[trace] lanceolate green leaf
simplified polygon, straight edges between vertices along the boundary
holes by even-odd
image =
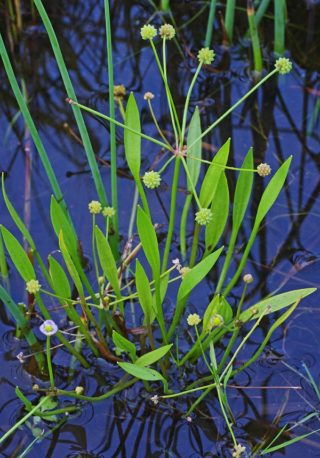
[[[59,237],[60,231],[64,232],[63,233],[64,241],[66,243],[69,252],[73,258],[73,259],[78,258],[77,243],[77,237],[68,219],[54,197],[51,197],[50,212],[51,220],[53,228],[57,237]]]
[[[224,167],[227,163],[229,154],[230,146],[230,138],[226,142],[215,155],[205,175],[201,188],[199,198],[202,208],[208,208],[214,198],[221,175],[224,171]]]
[[[136,134],[126,129],[124,131],[124,139],[125,153],[128,165],[131,172],[136,181],[140,180],[141,147],[141,139],[140,135]],[[132,92],[129,97],[128,102],[126,108],[125,121],[125,125],[130,128],[131,128],[140,133],[141,132],[140,117],[139,111],[133,94]]]
[[[132,361],[134,362],[136,359],[136,348],[134,344],[123,336],[114,330],[113,329],[112,335],[112,339],[114,344],[117,348],[118,350],[123,351],[129,354]]]
[[[187,164],[193,184],[196,186],[199,177],[201,166],[202,147],[202,143],[201,139],[197,140],[201,135],[201,127],[199,111],[198,107],[196,107],[190,122],[187,139],[187,158],[186,160]],[[188,181],[187,183],[188,189],[191,193],[192,190]],[[189,149],[188,145],[192,145]]]
[[[7,208],[14,222],[24,238],[26,240],[33,251],[33,253],[37,259],[40,267],[43,274],[46,278],[50,285],[51,280],[47,270],[38,251],[31,235],[24,223],[11,203],[6,193],[4,182],[4,176],[2,176],[2,191],[4,200]]]
[[[145,354],[138,358],[135,362],[136,365],[142,367],[148,366],[158,361],[166,355],[171,348],[173,344],[169,344],[159,348],[155,350]]]
[[[251,194],[253,181],[253,172],[247,172],[246,169],[253,169],[253,150],[250,148],[244,160],[237,180],[233,203],[232,220],[232,228],[228,250],[217,287],[217,292],[220,292],[224,282],[231,262],[238,233],[246,212]]]
[[[227,179],[224,172],[223,174],[222,172],[215,195],[215,196],[212,202],[211,209],[212,213],[214,216],[212,220],[206,227],[205,232],[205,236],[206,254],[211,253],[216,246],[222,235],[223,234],[228,217],[229,211],[229,191]]]
[[[49,264],[49,271],[51,276],[53,288],[56,294],[61,297],[65,299],[71,299],[71,290],[67,276],[64,271],[61,265],[60,265],[50,254],[48,258]]]
[[[36,277],[34,269],[25,251],[18,241],[3,225],[0,226],[5,246],[11,258],[13,263],[21,276],[25,282],[27,282],[32,279],[35,279]]]
[[[163,381],[163,377],[160,373],[155,370],[149,368],[137,366],[137,365],[125,362],[118,362],[117,364],[126,372],[134,377],[135,377],[142,380],[151,381]]]
[[[67,246],[65,242],[63,232],[61,231],[59,235],[59,246],[67,268],[72,279],[78,292],[80,298],[82,302],[85,302],[85,297],[83,288],[80,277],[69,253],[68,250]]]
[[[186,274],[181,283],[180,287],[178,291],[176,309],[174,315],[168,334],[168,338],[170,339],[174,333],[175,329],[179,322],[183,312],[186,301],[189,295],[193,290],[203,279],[213,267],[217,261],[224,247],[220,248],[205,258],[198,264],[191,269],[191,271]]]
[[[242,312],[239,318],[242,321],[247,321],[251,319],[255,319],[259,318],[263,314],[269,314],[280,310],[293,304],[297,301],[306,297],[316,291],[316,288],[307,288],[287,292],[265,299],[252,306],[246,310]]]
[[[104,274],[110,283],[118,299],[121,295],[119,284],[119,281],[116,263],[110,246],[106,238],[99,228],[95,225],[95,233],[97,249],[98,254],[101,266],[103,270]]]
[[[140,262],[137,259],[136,264],[135,279],[139,302],[144,313],[145,321],[148,325],[154,320],[155,314],[153,308],[153,299],[152,295],[149,281],[147,276]]]
[[[137,217],[137,226],[140,240],[142,244],[143,250],[149,264],[153,272],[154,277],[155,281],[160,275],[160,257],[157,238],[155,230],[153,225],[150,219],[146,213],[138,206]]]
[[[285,182],[289,169],[292,158],[292,155],[284,162],[271,179],[264,192],[258,207],[256,218],[254,224],[250,237],[236,272],[224,292],[224,296],[227,296],[238,280],[243,270],[252,246],[257,234],[262,221],[276,200]]]

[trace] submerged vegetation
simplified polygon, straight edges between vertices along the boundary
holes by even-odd
[[[59,184],[13,69],[4,41],[0,37],[0,54],[13,91],[26,125],[35,144],[52,189],[50,217],[59,250],[43,259],[27,227],[11,202],[2,176],[2,192],[5,205],[23,239],[23,244],[5,227],[1,225],[0,262],[2,276],[8,276],[6,251],[25,284],[29,299],[26,304],[16,304],[5,287],[0,285],[0,297],[15,321],[19,334],[25,338],[33,352],[40,373],[49,380],[34,386],[36,405],[17,386],[16,393],[28,414],[0,439],[0,444],[33,415],[60,424],[65,413],[75,412],[82,407],[79,401],[100,402],[141,381],[153,405],[198,392],[198,397],[184,414],[188,418],[202,399],[214,390],[233,443],[232,457],[240,457],[249,450],[236,438],[234,417],[228,401],[227,388],[230,381],[259,358],[273,334],[292,314],[302,299],[314,292],[315,288],[298,289],[269,296],[249,306],[247,297],[254,278],[246,269],[253,244],[265,218],[285,186],[292,157],[288,156],[274,171],[267,162],[256,165],[253,148],[244,154],[241,167],[231,166],[229,160],[231,139],[227,140],[209,160],[204,158],[202,140],[237,107],[271,78],[281,78],[293,68],[287,57],[278,57],[264,76],[257,41],[253,39],[256,83],[233,105],[211,124],[205,126],[198,106],[191,112],[190,99],[199,75],[214,63],[216,55],[207,36],[205,44],[197,53],[197,66],[187,92],[181,117],[169,84],[168,63],[171,41],[177,39],[174,25],[164,23],[159,29],[150,23],[136,31],[136,39],[143,39],[151,48],[163,83],[171,124],[171,132],[162,131],[152,104],[153,92],[146,92],[143,97],[158,133],[155,137],[144,134],[140,108],[133,93],[126,99],[124,86],[114,86],[109,1],[104,0],[110,101],[108,115],[78,102],[56,35],[41,0],[34,0],[34,5],[46,28],[66,91],[66,109],[73,110],[96,189],[96,198],[88,203],[88,217],[92,222],[91,243],[92,274],[88,275],[86,258]],[[80,385],[68,390],[58,387],[52,362],[52,342],[56,342],[69,353],[73,367],[89,368],[91,359],[101,357],[122,369],[118,382],[108,391],[94,397]],[[116,127],[123,129],[125,158],[135,184],[132,212],[128,217],[128,240],[124,245],[119,232],[118,216],[122,209],[118,196]],[[86,114],[110,122],[111,182],[106,188],[100,172],[84,119]],[[153,212],[152,199],[165,174],[170,175],[171,187],[168,225],[165,243],[158,238],[159,227],[164,224]],[[250,234],[239,263],[234,262],[235,250],[253,192],[255,180],[268,180],[256,209]],[[260,343],[245,362],[238,358],[246,344],[268,315],[277,313]],[[212,271],[216,272],[216,283],[210,292],[211,300],[190,309],[190,296],[202,287]],[[161,157],[150,170],[144,170],[142,159],[142,140],[161,147]],[[227,36],[232,40],[235,1],[228,1],[225,14]],[[205,372],[186,382],[185,371],[192,371],[199,359],[204,360]],[[256,37],[256,22],[250,21],[253,5],[248,1],[248,18],[252,37]],[[277,22],[277,54],[283,54],[282,35]],[[241,299],[236,303],[230,300],[235,287],[242,288]],[[220,245],[227,226],[231,228],[227,247]],[[182,182],[188,190],[182,200],[177,191]],[[278,449],[273,438],[263,454]],[[174,309],[167,310],[166,297],[173,299]],[[193,231],[190,244],[186,233],[191,223]],[[162,10],[168,10],[170,1],[161,1]],[[45,352],[39,351],[43,346],[41,334],[46,338]],[[174,232],[180,233],[178,247],[174,240]],[[53,311],[46,305],[53,300],[56,306]],[[187,328],[189,337],[185,339],[181,331]],[[211,3],[210,15],[214,14],[215,2]],[[234,189],[230,186],[230,176],[236,183]],[[283,13],[285,1],[277,6]],[[74,398],[74,403],[66,403],[65,398]],[[122,117],[116,118],[116,107]]]

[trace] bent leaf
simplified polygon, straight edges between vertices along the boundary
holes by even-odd
[[[316,291],[316,288],[306,288],[304,289],[300,289],[287,292],[265,299],[252,306],[240,314],[239,320],[246,321],[259,318],[263,314],[269,314],[282,309],[291,305],[297,301],[306,297]],[[266,312],[267,308],[270,308],[270,310]]]
[[[125,352],[129,354],[132,361],[134,362],[136,358],[136,348],[134,344],[123,336],[114,330],[113,329],[112,335],[112,339],[114,344],[118,350]]]
[[[135,364],[141,367],[149,366],[150,365],[158,361],[166,355],[171,348],[173,344],[169,344],[143,355],[136,360]]]

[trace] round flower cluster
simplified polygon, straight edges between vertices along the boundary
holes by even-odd
[[[214,60],[215,56],[215,52],[207,47],[200,49],[199,53],[198,51],[198,56],[197,56],[200,63],[207,65],[211,64]]]
[[[176,33],[174,27],[170,24],[165,24],[160,27],[159,32],[161,38],[170,40],[174,38]]]
[[[254,280],[252,275],[250,274],[245,274],[243,277],[243,281],[247,284],[249,284],[253,282],[253,280]]]
[[[275,63],[275,67],[278,71],[280,74],[284,74],[289,73],[292,69],[292,63],[289,58],[281,57],[277,59]]]
[[[206,208],[201,208],[195,215],[195,221],[200,225],[207,225],[212,219],[212,212],[210,209]]]
[[[43,322],[43,323],[39,328],[42,333],[47,336],[51,336],[57,333],[58,329],[58,327],[54,321],[52,320],[47,320]]]
[[[190,314],[187,318],[187,322],[189,326],[194,326],[198,325],[201,321],[201,319],[199,315],[195,313],[196,314]]]
[[[126,90],[125,86],[121,84],[122,85],[114,85],[114,97],[117,99],[122,99],[126,94]]]
[[[264,177],[270,175],[271,173],[271,167],[266,163],[262,163],[257,166],[257,172],[260,176]]]
[[[155,27],[153,25],[147,24],[143,26],[140,31],[142,39],[145,40],[151,40],[157,35],[157,31]]]
[[[150,171],[145,173],[142,179],[144,184],[147,188],[153,189],[159,187],[161,181],[161,177],[159,173],[154,171]]]
[[[155,97],[153,93],[148,91],[148,93],[147,91],[144,95],[144,100],[151,100],[155,98],[153,97]]]
[[[102,208],[101,202],[93,200],[88,204],[89,212],[92,214],[99,214],[101,212]]]
[[[116,213],[114,208],[112,207],[104,207],[102,210],[102,215],[106,217],[112,218],[115,214]]]
[[[29,294],[35,294],[40,291],[41,285],[38,280],[32,279],[26,283],[26,289]]]

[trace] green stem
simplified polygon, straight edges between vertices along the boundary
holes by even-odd
[[[208,19],[207,26],[205,41],[205,45],[206,47],[210,47],[212,40],[213,27],[215,14],[216,4],[216,0],[211,0],[210,3],[210,7]]]
[[[231,107],[221,116],[204,131],[189,147],[189,149],[201,139],[205,136],[221,122],[236,108],[253,93],[270,78],[279,71],[275,69],[274,69],[267,75],[262,79],[255,85],[241,98]]]
[[[48,334],[46,341],[46,349],[47,363],[49,375],[51,389],[55,389],[55,385],[53,371],[51,359],[50,339],[50,337]]]
[[[196,261],[198,245],[200,232],[201,227],[197,222],[195,225],[193,240],[191,251],[189,266],[190,267],[192,268],[194,265]]]
[[[109,112],[110,118],[115,119],[114,83],[113,67],[112,46],[112,38],[110,18],[110,11],[109,0],[104,0],[105,20],[106,34],[107,50],[108,72],[109,96]],[[116,136],[115,125],[111,122],[110,129],[110,144],[111,166],[111,184],[112,206],[116,211],[114,219],[114,228],[117,241],[119,237],[118,216],[118,204],[117,181],[117,167],[116,144]]]
[[[169,222],[167,237],[165,247],[162,264],[162,272],[166,271],[170,251],[172,238],[174,230],[175,217],[176,213],[176,206],[177,192],[179,180],[180,163],[180,159],[181,158],[177,157],[175,163],[173,180],[171,194],[171,196]]]
[[[21,419],[8,431],[0,438],[0,444],[2,443],[14,432],[33,415],[37,412],[42,405],[46,403],[50,396],[44,396],[40,401],[40,402]]]
[[[188,194],[186,198],[181,217],[180,230],[180,248],[182,259],[185,260],[186,258],[186,250],[187,252],[186,243],[186,236],[187,218],[189,213],[189,209],[192,201],[192,195]]]
[[[194,75],[187,93],[184,109],[183,116],[181,133],[180,138],[180,148],[182,148],[184,143],[184,138],[186,127],[187,116],[191,95],[192,91],[195,84],[198,76],[202,67],[202,63],[200,62]]]
[[[169,142],[160,128],[160,127],[157,120],[153,110],[152,105],[150,99],[148,99],[148,105],[150,112],[151,116],[159,134],[166,144],[168,145],[169,149],[171,149],[171,146]]]
[[[189,171],[188,166],[184,158],[185,157],[181,157],[181,160],[186,173],[189,184],[196,202],[199,209],[199,210],[201,209],[201,205],[192,179]]]
[[[106,120],[114,124],[140,136],[140,137],[150,141],[166,149],[170,149],[168,145],[147,135],[137,131],[114,119],[113,119],[106,115],[90,108],[83,105],[73,100],[69,99],[68,102],[72,105],[74,105],[87,112]],[[173,148],[171,148],[171,151],[173,151]]]

